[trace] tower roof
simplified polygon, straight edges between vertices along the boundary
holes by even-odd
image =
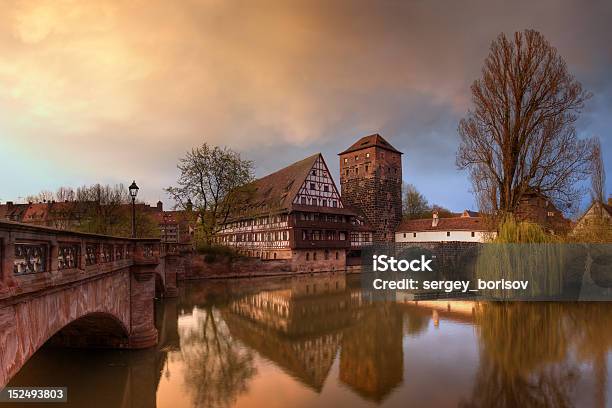
[[[403,153],[396,149],[380,135],[376,133],[371,135],[365,136],[361,138],[347,149],[339,154],[340,155],[372,147],[377,147],[391,151],[396,153],[403,154]]]

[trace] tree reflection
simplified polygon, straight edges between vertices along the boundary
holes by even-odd
[[[490,406],[505,407],[568,407],[573,405],[570,398],[572,389],[580,374],[579,361],[591,363],[595,373],[595,394],[593,398],[597,406],[605,407],[606,365],[606,354],[612,347],[612,329],[609,324],[612,316],[612,310],[604,304],[522,303],[490,303],[482,306],[476,315],[480,337],[480,363],[471,400],[463,403],[463,407],[486,407]]]
[[[253,352],[243,347],[231,336],[227,327],[216,309],[211,306],[207,306],[202,309],[194,308],[191,324],[179,324],[182,358],[184,362],[184,377],[186,387],[191,395],[194,407],[228,407],[234,403],[239,395],[247,390],[249,381],[256,373]]]

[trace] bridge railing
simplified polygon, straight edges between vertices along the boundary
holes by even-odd
[[[6,297],[34,291],[46,286],[51,286],[129,266],[135,263],[159,263],[160,257],[165,255],[166,249],[158,239],[133,239],[75,232],[4,221],[0,221],[0,300]]]

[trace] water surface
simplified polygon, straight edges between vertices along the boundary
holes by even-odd
[[[437,311],[429,305],[371,301],[369,295],[361,291],[359,278],[341,275],[316,275],[312,277],[188,282],[180,291],[179,299],[160,301],[156,306],[156,319],[161,341],[154,349],[138,351],[84,350],[44,347],[21,370],[9,385],[53,385],[69,387],[69,402],[62,407],[282,407],[339,406],[430,407],[571,407],[612,407],[611,369],[612,363],[612,306],[604,303],[576,304],[537,303],[481,304],[473,311]]]

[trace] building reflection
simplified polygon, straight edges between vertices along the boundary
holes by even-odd
[[[364,398],[382,402],[392,389],[402,382],[403,373],[402,360],[402,314],[394,303],[374,303],[358,286],[348,287],[345,275],[328,275],[324,276],[295,278],[283,289],[262,291],[244,296],[229,303],[223,310],[223,317],[232,335],[251,348],[315,391],[320,392],[329,373],[336,356],[340,350],[339,380]]]
[[[403,348],[402,344],[403,332],[403,321],[401,312],[394,303],[381,303],[366,311],[358,323],[344,332],[340,357],[340,380],[365,399],[381,402],[396,387],[403,382]]]

